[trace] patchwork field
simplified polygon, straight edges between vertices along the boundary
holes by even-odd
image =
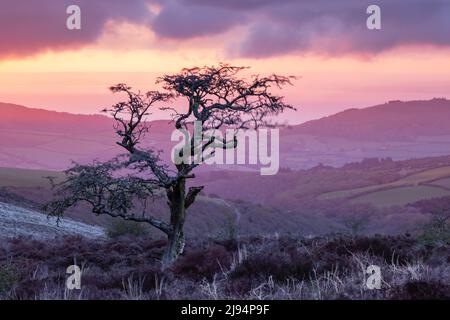
[[[428,199],[437,197],[450,196],[450,166],[446,166],[416,173],[406,176],[396,181],[389,183],[338,191],[321,194],[318,198],[320,200],[345,199],[350,199],[354,203],[370,203],[379,206],[403,205],[425,199]]]
[[[400,206],[416,202],[420,200],[435,198],[439,197],[450,196],[450,191],[434,187],[428,186],[414,186],[408,187],[395,188],[367,194],[356,198],[351,201],[354,203],[370,203],[379,206],[389,206],[400,205]]]
[[[442,179],[439,180],[435,181],[434,181],[428,185],[430,185],[435,186],[446,189],[450,190],[450,178],[446,178]]]

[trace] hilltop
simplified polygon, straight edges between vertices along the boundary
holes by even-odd
[[[426,101],[393,101],[383,104],[366,108],[348,110],[324,118],[285,128],[280,130],[280,165],[294,169],[305,169],[313,167],[320,163],[327,165],[338,166],[372,157],[384,158],[389,157],[395,160],[440,156],[450,154],[450,127],[447,122],[450,117],[450,101],[445,99],[434,99]],[[89,163],[95,159],[106,160],[123,151],[115,144],[116,138],[113,128],[114,123],[111,118],[101,115],[79,115],[36,109],[10,104],[0,103],[0,167],[9,167],[54,170],[63,170],[70,166],[72,162]],[[163,152],[162,158],[168,162],[173,144],[170,140],[173,127],[168,120],[150,121],[151,129],[145,144]],[[206,166],[202,166],[202,170],[225,169]]]
[[[384,104],[358,109],[351,109],[326,117],[304,123],[293,128],[292,133],[313,135],[323,137],[338,137],[360,141],[413,141],[422,137],[433,136],[444,136],[448,135],[447,139],[450,139],[450,127],[447,120],[450,119],[450,100],[438,98],[434,99],[425,101],[390,101]]]

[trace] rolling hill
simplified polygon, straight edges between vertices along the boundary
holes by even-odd
[[[280,166],[296,169],[305,169],[313,167],[320,163],[327,165],[338,166],[372,157],[384,158],[389,157],[395,160],[440,156],[450,154],[450,127],[447,122],[450,117],[450,101],[443,99],[434,99],[427,101],[413,101],[405,102],[395,101],[380,105],[361,109],[352,109],[320,119],[289,127],[280,130]],[[87,163],[95,159],[106,160],[122,151],[115,144],[116,138],[113,131],[113,120],[103,115],[77,115],[29,108],[11,104],[0,103],[0,167],[9,167],[51,170],[62,170],[71,165],[72,161]],[[150,138],[146,140],[147,145],[163,151],[163,159],[169,160],[170,151],[174,143],[169,140],[173,128],[166,119],[151,122]],[[203,166],[207,170],[216,168]]]
[[[102,115],[79,115],[36,109],[27,108],[19,105],[0,103],[0,167],[11,167],[50,170],[63,170],[69,167],[73,161],[81,163],[89,163],[95,159],[102,160],[107,160],[123,151],[115,144],[116,138],[113,127],[115,122],[110,118]],[[166,138],[170,136],[166,121],[152,121],[153,132],[151,144],[161,145],[161,139],[167,144]]]
[[[63,219],[57,224],[55,219],[50,219],[45,215],[35,211],[0,202],[0,238],[13,238],[21,236],[26,237],[31,237],[35,239],[52,239],[58,236],[68,235],[77,236],[81,236],[89,238],[97,238],[106,237],[103,228],[86,224],[69,219]]]
[[[447,122],[450,117],[450,100],[442,99],[434,99],[425,101],[391,101],[387,103],[366,108],[356,109],[351,109],[326,117],[288,128],[281,135],[281,143],[283,158],[283,165],[293,168],[308,168],[321,163],[334,166],[340,166],[346,163],[360,161],[364,158],[385,158],[389,157],[395,160],[441,156],[450,154],[450,127]]]
[[[412,141],[416,141],[420,138],[434,136],[440,136],[444,139],[450,140],[450,127],[447,120],[450,119],[450,100],[436,98],[428,101],[391,101],[387,103],[362,109],[350,109],[321,119],[310,121],[293,128],[292,132],[296,134],[305,134],[323,137],[337,137],[359,141],[371,141],[384,142],[403,141],[407,142]]]
[[[418,201],[449,194],[449,189],[444,189],[450,173],[450,156],[445,157],[429,158],[399,161],[372,159],[338,168],[320,166],[307,170],[294,171],[285,169],[276,176],[261,176],[255,172],[212,171],[199,173],[194,184],[206,186],[204,191],[189,210],[186,226],[186,235],[194,237],[202,235],[215,237],[234,232],[245,234],[299,233],[305,235],[318,235],[347,230],[348,221],[363,219],[369,221],[365,232],[374,233],[397,233],[415,228],[428,219],[428,212],[423,212],[405,205]],[[0,192],[0,202],[6,202],[39,210],[41,204],[52,199],[52,193],[44,176],[59,176],[57,172],[2,168],[0,172],[0,181],[4,181]],[[96,217],[87,206],[82,205],[67,212],[67,217],[84,223],[106,226],[112,221],[107,217]],[[149,208],[152,214],[162,219],[168,219],[168,213],[164,198],[156,198]],[[432,194],[427,190],[439,190]],[[404,191],[401,197],[396,193]],[[365,200],[365,196],[375,198]],[[391,209],[390,205],[399,205]]]

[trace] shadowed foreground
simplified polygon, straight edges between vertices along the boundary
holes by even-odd
[[[2,299],[254,299],[450,299],[450,248],[448,244],[427,245],[409,237],[380,237],[339,237],[310,239],[288,238],[264,238],[258,237],[236,240],[211,240],[197,243],[189,248],[172,268],[164,273],[160,270],[159,258],[164,250],[165,241],[128,237],[123,237],[105,242],[72,237],[61,238],[60,241],[44,242],[22,238],[5,241],[0,246],[0,295]],[[82,290],[65,291],[66,268],[75,262],[82,268]],[[369,265],[379,265],[384,279],[380,290],[368,290],[366,284],[368,275],[364,272]]]

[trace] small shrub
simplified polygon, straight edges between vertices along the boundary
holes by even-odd
[[[8,293],[18,281],[18,273],[16,269],[11,265],[0,265],[0,295],[2,295]]]
[[[117,219],[112,222],[107,229],[107,233],[108,237],[113,238],[117,238],[123,236],[127,236],[129,235],[137,237],[150,237],[150,232],[147,226],[141,223],[132,221],[121,220]]]
[[[365,233],[363,232],[367,229],[368,223],[369,222],[367,218],[368,217],[362,216],[364,217],[350,217],[346,218],[343,222],[346,229],[345,230],[348,234],[352,236],[356,236]]]
[[[223,225],[223,227],[219,234],[219,238],[226,240],[235,240],[238,238],[239,232],[239,227],[235,217],[230,216],[226,216],[225,221]]]
[[[177,276],[181,276],[196,280],[200,280],[204,278],[212,280],[215,274],[221,272],[221,268],[225,269],[229,268],[231,260],[231,255],[223,246],[216,245],[208,247],[204,250],[195,250],[188,252],[180,258],[176,262],[172,269],[172,270]]]
[[[257,279],[266,279],[271,276],[277,281],[283,282],[287,279],[294,278],[302,280],[309,277],[313,273],[314,265],[312,259],[307,256],[293,256],[285,253],[277,252],[269,252],[271,253],[254,255],[246,259],[233,270],[231,274],[232,279],[242,278]]]
[[[254,286],[252,279],[247,278],[243,277],[243,278],[230,279],[230,280],[226,282],[225,292],[230,295],[236,296],[237,295],[239,296],[244,295],[249,293],[249,292]]]
[[[30,278],[25,278],[18,283],[16,289],[15,287],[14,293],[15,297],[20,300],[30,300],[34,299],[41,290],[45,289],[45,280],[34,279]]]
[[[354,253],[366,253],[382,259],[387,263],[394,261],[400,265],[404,265],[412,262],[418,258],[423,254],[415,248],[415,241],[412,239],[408,239],[403,237],[373,236],[374,237],[339,238],[329,241],[321,248],[322,251],[336,254],[344,256],[350,256]]]
[[[422,232],[419,236],[418,239],[422,244],[427,245],[450,244],[450,224],[448,221],[448,217],[445,216],[435,215],[430,222],[424,225]]]

